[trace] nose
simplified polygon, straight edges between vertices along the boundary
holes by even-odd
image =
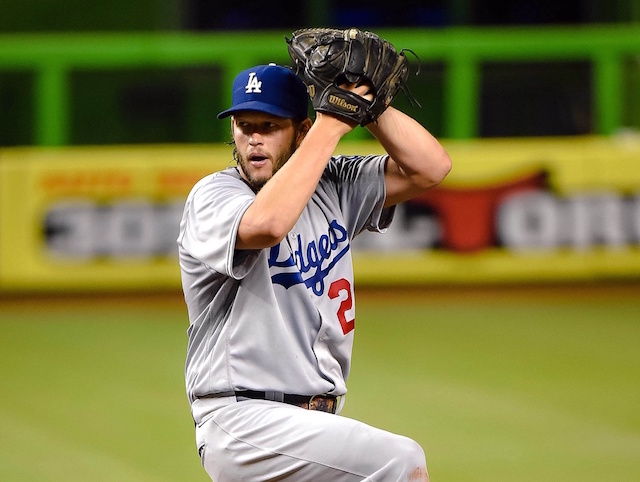
[[[253,146],[259,145],[262,144],[261,135],[256,131],[258,130],[254,130],[250,133],[249,138],[249,144]]]

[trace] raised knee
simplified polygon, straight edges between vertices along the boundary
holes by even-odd
[[[401,457],[407,482],[428,482],[429,479],[426,464],[426,459],[425,454],[422,448],[418,443],[411,439],[405,438],[401,448],[399,446],[399,457]]]
[[[426,458],[422,447],[416,442],[408,437],[389,433],[377,438],[371,445],[371,449],[367,454],[366,458],[369,469],[365,471],[369,476],[363,480],[381,480],[399,482],[424,482],[429,480],[426,465]]]

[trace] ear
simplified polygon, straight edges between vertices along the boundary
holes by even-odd
[[[309,131],[312,125],[312,122],[310,118],[306,119],[300,123],[297,134],[297,145],[299,146],[302,141]]]
[[[233,139],[235,143],[235,134],[237,125],[235,116],[230,116],[230,125],[229,123],[231,139]]]

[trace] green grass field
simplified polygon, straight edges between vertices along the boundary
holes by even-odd
[[[358,293],[355,352],[349,394],[343,414],[415,438],[426,450],[432,482],[503,481],[640,481],[640,289],[629,285],[570,288],[469,289]],[[47,300],[0,298],[0,481],[208,481],[197,459],[183,381],[183,364],[186,341],[186,312],[179,296],[117,297]]]

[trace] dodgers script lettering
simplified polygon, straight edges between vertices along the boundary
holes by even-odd
[[[273,246],[270,251],[269,262],[269,268],[279,268],[276,273],[271,276],[273,283],[282,285],[287,289],[296,284],[303,283],[317,295],[322,295],[325,289],[324,280],[338,261],[347,253],[350,247],[347,230],[334,219],[329,226],[328,232],[320,236],[319,240],[313,240],[304,245],[301,236],[297,235],[295,243],[290,246],[291,250],[286,258],[280,254],[280,245]]]

